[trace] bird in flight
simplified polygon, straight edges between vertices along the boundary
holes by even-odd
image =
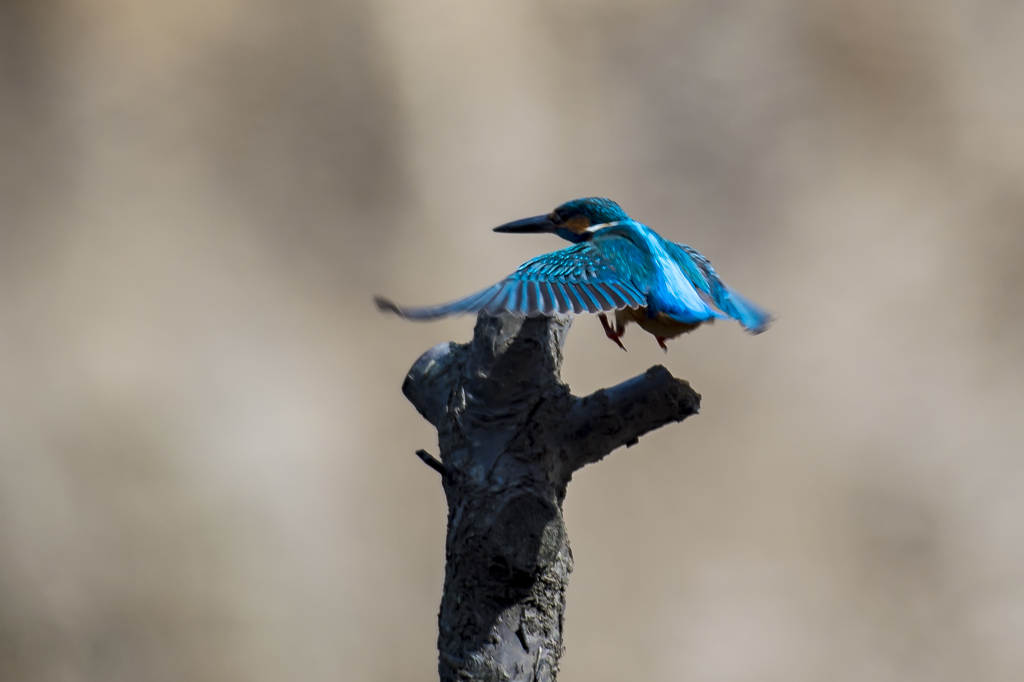
[[[549,214],[518,220],[494,228],[494,232],[515,234],[554,233],[574,245],[531,259],[503,280],[473,295],[448,303],[426,307],[400,307],[384,297],[374,297],[378,308],[415,321],[481,311],[494,315],[504,312],[528,316],[545,316],[557,313],[597,313],[607,336],[625,350],[621,338],[632,321],[652,335],[667,353],[665,341],[720,318],[734,319],[754,335],[765,330],[773,318],[764,310],[729,287],[719,278],[710,261],[693,248],[666,240],[648,227],[631,219],[614,200],[593,197],[571,200],[559,206]],[[608,321],[608,312],[614,312],[614,325]]]

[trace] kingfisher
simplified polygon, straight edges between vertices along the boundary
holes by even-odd
[[[528,316],[547,316],[556,313],[597,313],[607,337],[625,351],[621,339],[631,322],[654,336],[661,348],[667,352],[666,341],[719,318],[734,319],[753,335],[763,332],[773,319],[770,314],[726,285],[718,276],[710,261],[690,246],[666,240],[649,227],[634,220],[615,202],[607,198],[589,197],[565,202],[548,214],[513,221],[494,228],[494,232],[514,234],[553,233],[573,244],[569,247],[530,259],[505,279],[470,296],[444,304],[426,307],[400,307],[384,297],[374,297],[378,308],[412,320],[429,320],[458,314],[484,312],[494,315],[504,312]],[[606,313],[614,313],[614,324],[610,323]]]

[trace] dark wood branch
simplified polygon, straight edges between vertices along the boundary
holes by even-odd
[[[640,375],[612,387],[600,390],[577,401],[568,414],[563,435],[570,458],[569,467],[574,471],[588,464],[598,461],[617,448],[636,444],[640,437],[669,423],[678,422],[699,412],[700,397],[686,381],[675,378],[664,366],[656,365]]]
[[[448,504],[445,583],[439,616],[439,671],[442,682],[554,682],[561,656],[565,593],[573,563],[562,514],[562,504],[572,472],[652,430],[697,412],[700,397],[685,382],[674,378],[662,367],[585,398],[574,398],[559,377],[564,340],[572,319],[566,317],[540,318],[479,315],[471,344],[444,343],[434,347],[413,364],[402,390],[423,417],[438,429],[440,460],[421,449],[416,455],[442,475]]]

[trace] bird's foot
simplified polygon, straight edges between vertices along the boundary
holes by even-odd
[[[656,336],[656,339],[659,345],[663,350],[666,354],[668,352],[668,348],[666,344],[665,345],[666,337]]]
[[[607,337],[615,342],[622,350],[627,351],[619,338],[624,334],[624,330],[620,331],[615,330],[608,321],[607,317],[603,312],[598,314],[598,317],[601,322]]]

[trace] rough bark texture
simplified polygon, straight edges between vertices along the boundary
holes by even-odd
[[[554,681],[561,655],[565,595],[572,559],[561,508],[572,472],[668,423],[680,421],[699,410],[700,395],[659,365],[624,383],[580,399],[559,379],[563,343],[572,319],[567,317],[542,318],[492,317],[480,314],[470,344],[443,343],[431,349],[415,363],[402,387],[406,397],[438,429],[441,461],[420,450],[419,457],[441,473],[448,504],[445,583],[439,616],[439,673],[442,681]]]

